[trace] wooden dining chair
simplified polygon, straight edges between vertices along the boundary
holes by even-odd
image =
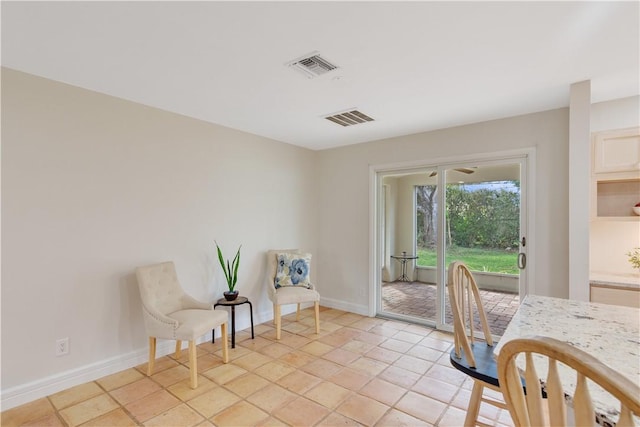
[[[607,366],[591,355],[567,343],[548,337],[536,337],[516,339],[508,342],[501,348],[498,358],[498,374],[503,394],[515,426],[568,426],[566,406],[567,396],[562,386],[557,362],[560,362],[576,373],[575,392],[571,398],[574,414],[574,426],[596,426],[596,415],[587,384],[587,379],[596,383],[620,402],[620,409],[617,422],[613,421],[617,427],[634,426],[633,415],[640,416],[640,386],[618,372]],[[544,384],[546,399],[542,398],[541,382],[537,372],[542,370],[540,362],[534,362],[538,354],[548,359],[548,367]],[[525,397],[521,383],[522,379],[515,359],[524,352],[524,379],[528,387]]]
[[[478,418],[481,403],[484,402],[502,409],[506,409],[506,403],[484,396],[484,388],[500,392],[496,361],[493,355],[493,341],[478,288],[471,272],[462,261],[454,261],[449,265],[447,286],[453,318],[454,334],[454,348],[449,355],[452,366],[468,375],[473,379],[474,383],[465,421],[465,427],[479,425],[486,426]],[[479,321],[484,341],[477,340],[477,334],[481,331],[476,331]]]

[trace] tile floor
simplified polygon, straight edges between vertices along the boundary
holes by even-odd
[[[312,309],[302,310],[300,321],[295,322],[295,314],[284,316],[282,339],[277,342],[271,322],[256,326],[256,337],[252,340],[247,330],[238,332],[236,349],[230,350],[230,363],[222,364],[220,341],[198,345],[199,388],[190,390],[187,351],[177,361],[169,355],[158,359],[155,374],[147,378],[145,364],[66,390],[1,413],[2,426],[278,426],[462,426],[472,386],[472,381],[449,364],[452,335],[413,324],[368,317],[333,309],[321,308],[321,334],[315,334]],[[494,426],[513,425],[508,412],[483,404],[481,408],[481,420]]]
[[[382,284],[382,300],[383,310],[392,313],[401,314],[426,319],[435,320],[436,312],[436,284],[419,282],[404,282],[397,281]],[[493,335],[501,336],[519,306],[519,294],[481,290],[480,292],[490,329]],[[451,324],[452,320],[450,304],[445,304],[445,316],[446,322]],[[445,300],[448,301],[448,295]]]

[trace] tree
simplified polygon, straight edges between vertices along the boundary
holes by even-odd
[[[418,225],[417,230],[418,234],[417,239],[418,246],[426,248],[431,248],[435,247],[436,233],[435,223],[434,219],[436,211],[436,194],[437,186],[433,185],[426,186],[416,186],[416,197]]]

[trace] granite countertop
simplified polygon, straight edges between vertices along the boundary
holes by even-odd
[[[640,386],[640,310],[635,308],[607,305],[540,296],[528,295],[523,301],[494,350],[494,356],[498,355],[502,346],[507,342],[514,339],[534,335],[548,336],[568,343],[590,354],[633,381]],[[591,394],[596,412],[604,417],[604,422],[616,423],[618,417],[619,402],[598,387],[590,387]],[[575,372],[560,370],[561,381],[566,390],[575,390]],[[541,378],[546,376],[546,366],[541,366],[538,371]],[[519,367],[524,367],[523,361],[517,361]]]

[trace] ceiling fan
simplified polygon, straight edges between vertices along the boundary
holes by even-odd
[[[471,174],[475,172],[475,168],[454,168],[453,170],[463,173],[467,174]],[[434,171],[430,173],[429,177],[433,177],[437,175],[437,171]]]

